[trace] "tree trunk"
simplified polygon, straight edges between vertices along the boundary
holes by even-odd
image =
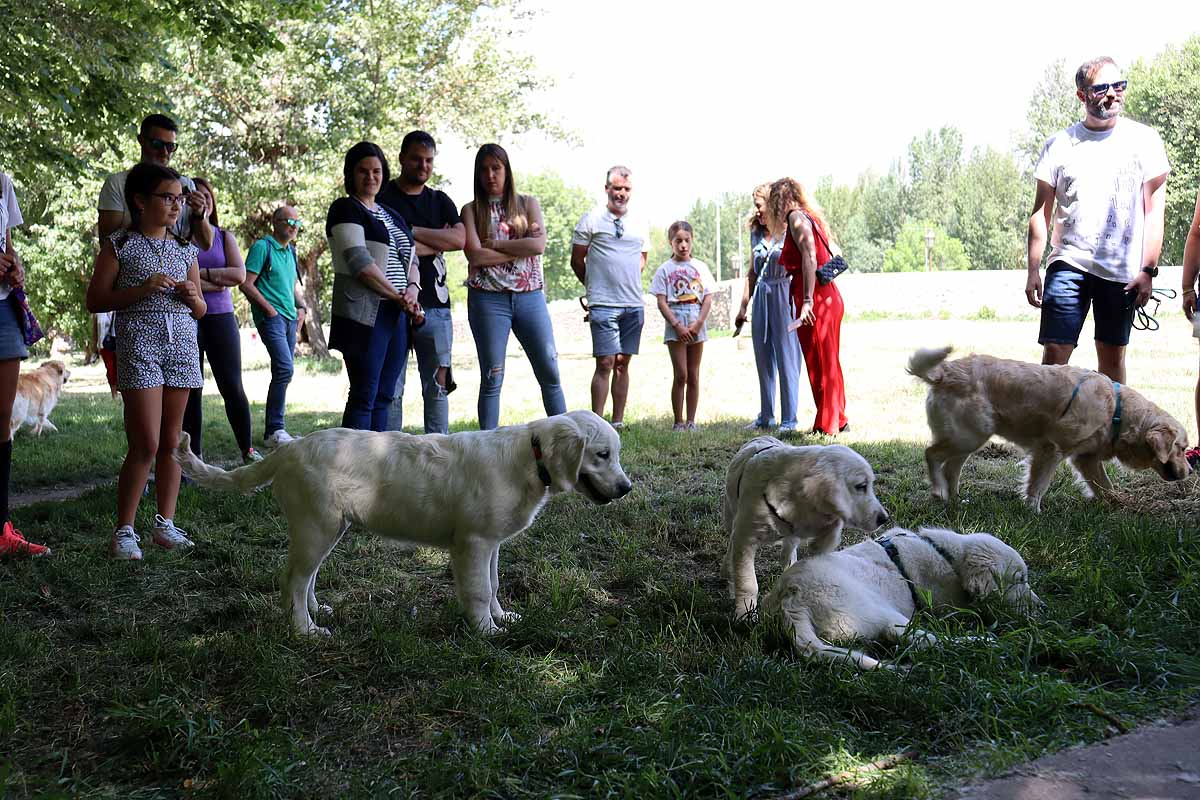
[[[322,280],[318,267],[319,258],[325,251],[327,244],[326,239],[320,238],[314,247],[298,259],[303,275],[303,293],[308,311],[306,316],[305,331],[312,348],[313,355],[319,358],[329,358],[330,354],[322,327],[324,316],[320,301]]]

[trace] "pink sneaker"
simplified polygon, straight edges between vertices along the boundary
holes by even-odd
[[[0,534],[0,558],[24,556],[35,557],[50,555],[52,551],[48,547],[28,542],[19,531],[15,529],[10,521],[6,521]]]

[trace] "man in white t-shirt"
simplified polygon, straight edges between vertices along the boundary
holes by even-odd
[[[176,149],[177,124],[170,118],[161,114],[151,114],[143,120],[137,137],[141,150],[140,162],[158,164],[167,168]],[[204,194],[195,191],[195,183],[187,176],[180,176],[182,190],[187,198],[188,213],[180,214],[172,231],[181,238],[191,240],[202,250],[207,250],[212,244],[214,234],[208,219]],[[131,218],[125,200],[125,185],[128,169],[108,176],[100,191],[98,202],[98,233],[101,243],[117,229],[129,225]]]
[[[1125,383],[1125,354],[1135,309],[1144,306],[1150,297],[1163,239],[1166,183],[1169,167],[1163,141],[1152,128],[1120,116],[1128,83],[1112,58],[1102,57],[1083,63],[1076,73],[1077,96],[1085,107],[1085,119],[1052,136],[1045,145],[1035,171],[1036,197],[1029,225],[1026,293],[1029,304],[1042,309],[1039,341],[1044,347],[1042,364],[1068,364],[1089,309],[1094,309],[1098,370],[1117,383]],[[1044,287],[1039,269],[1053,213],[1054,228]]]
[[[638,352],[644,317],[641,276],[645,267],[649,248],[649,229],[646,223],[628,214],[627,206],[632,187],[630,169],[614,165],[606,174],[605,190],[608,203],[593,209],[583,216],[574,231],[571,264],[573,271],[586,288],[596,369],[591,382],[592,411],[603,415],[611,386],[613,405],[611,421],[615,428],[622,428],[629,385],[629,361]]]

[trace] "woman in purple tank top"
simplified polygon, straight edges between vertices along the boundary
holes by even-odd
[[[250,407],[242,384],[241,341],[229,287],[240,285],[245,278],[244,261],[235,238],[218,227],[218,216],[212,187],[205,179],[196,178],[196,191],[205,194],[214,236],[212,247],[198,255],[202,290],[209,311],[199,322],[198,340],[200,349],[201,370],[206,356],[224,403],[227,417],[245,463],[262,459],[252,446]],[[183,421],[183,430],[190,434],[192,450],[199,456],[202,450],[202,389],[192,389]]]

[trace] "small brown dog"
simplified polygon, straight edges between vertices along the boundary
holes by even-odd
[[[13,436],[23,424],[31,424],[33,435],[40,435],[44,429],[57,432],[56,427],[48,418],[58,401],[63,387],[70,375],[63,362],[54,359],[43,363],[36,370],[19,374],[10,425]]]
[[[908,362],[908,372],[930,385],[925,405],[933,442],[925,451],[932,491],[936,497],[953,502],[957,498],[960,473],[967,458],[996,434],[1022,447],[1031,455],[1025,491],[1026,503],[1036,512],[1059,463],[1067,457],[1081,478],[1085,494],[1111,495],[1113,488],[1102,464],[1114,457],[1133,469],[1152,469],[1167,481],[1181,480],[1191,472],[1185,457],[1187,432],[1179,422],[1135,390],[1116,384],[1101,373],[1070,366],[1035,364],[975,354],[946,363],[951,348],[918,350]]]

